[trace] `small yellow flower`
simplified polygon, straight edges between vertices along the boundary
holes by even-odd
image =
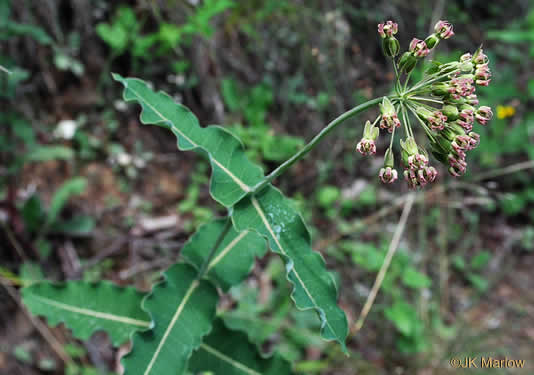
[[[497,117],[500,119],[504,119],[509,117],[513,117],[515,115],[516,111],[515,107],[511,106],[506,106],[498,105],[497,108]]]

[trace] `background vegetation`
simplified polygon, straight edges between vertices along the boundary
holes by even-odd
[[[388,92],[394,77],[381,53],[375,24],[390,18],[399,23],[400,39],[405,48],[412,36],[425,37],[437,18],[452,21],[457,35],[438,47],[437,59],[454,58],[483,44],[490,58],[494,78],[489,88],[479,90],[481,103],[493,107],[496,117],[482,132],[480,147],[471,154],[469,175],[455,180],[442,168],[437,183],[418,193],[401,242],[376,301],[364,325],[348,342],[350,358],[344,356],[337,345],[320,341],[314,313],[297,312],[291,303],[282,262],[270,253],[260,260],[245,283],[230,290],[219,307],[228,326],[247,330],[250,339],[268,353],[274,348],[292,363],[299,374],[450,374],[449,358],[482,355],[524,359],[532,371],[534,352],[534,303],[532,269],[534,265],[534,145],[534,68],[534,10],[526,0],[488,2],[480,0],[447,1],[205,0],[140,0],[132,1],[74,0],[15,1],[0,0],[0,64],[11,73],[0,72],[0,342],[0,374],[92,374],[120,372],[116,360],[129,349],[113,350],[105,334],[96,334],[87,342],[76,341],[64,327],[49,328],[27,315],[19,302],[17,286],[38,280],[105,279],[146,290],[166,266],[179,258],[182,245],[198,226],[221,211],[208,197],[208,162],[191,153],[177,153],[175,137],[164,130],[140,126],[136,109],[121,101],[121,87],[112,82],[110,72],[141,77],[192,109],[203,124],[220,123],[243,139],[250,156],[268,170],[291,155],[336,115],[362,101]],[[312,230],[315,250],[323,253],[340,286],[340,303],[354,325],[380,268],[408,192],[403,182],[383,187],[376,177],[382,158],[362,158],[354,149],[368,114],[349,121],[276,183],[295,199]],[[505,374],[511,370],[497,369],[486,373]],[[378,143],[380,156],[388,145]]]

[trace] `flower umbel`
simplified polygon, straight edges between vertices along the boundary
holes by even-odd
[[[394,94],[384,98],[380,105],[379,127],[391,133],[390,144],[386,151],[384,163],[378,174],[379,179],[387,185],[399,179],[394,163],[394,139],[397,132],[403,130],[406,136],[400,143],[401,162],[404,168],[403,174],[409,188],[417,188],[436,181],[438,170],[430,165],[429,155],[422,146],[421,140],[416,141],[415,127],[412,123],[413,119],[428,139],[430,153],[440,162],[445,165],[449,173],[456,177],[463,175],[467,170],[466,153],[477,147],[481,137],[473,129],[475,121],[484,126],[494,117],[491,108],[486,106],[480,106],[476,93],[477,87],[489,86],[491,79],[491,73],[488,58],[480,47],[473,53],[468,52],[462,55],[459,60],[444,63],[433,61],[419,82],[409,85],[410,74],[418,63],[424,59],[440,42],[454,36],[453,26],[448,21],[440,20],[435,24],[433,33],[424,39],[413,38],[408,49],[396,60],[400,48],[397,40],[394,36],[398,31],[398,25],[392,21],[379,24],[378,31],[382,39],[382,47],[386,56],[392,57],[396,75],[395,79]],[[364,131],[364,136],[357,146],[357,150],[365,155],[377,153],[375,141],[378,135],[378,129],[368,121]]]

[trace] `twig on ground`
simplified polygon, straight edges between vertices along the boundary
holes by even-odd
[[[17,292],[13,287],[7,284],[2,283],[1,285],[5,288],[8,293],[16,303],[32,324],[47,342],[60,359],[67,364],[72,364],[73,362],[72,358],[65,352],[61,343],[57,339],[51,332],[48,327],[43,324],[39,319],[31,315],[26,308],[21,302]]]
[[[354,326],[354,334],[356,334],[361,328],[372,306],[386,274],[392,259],[397,249],[408,218],[415,200],[416,194],[411,192],[407,197],[402,214],[394,234],[387,253],[383,263],[375,280],[374,284],[365,304],[357,321]]]

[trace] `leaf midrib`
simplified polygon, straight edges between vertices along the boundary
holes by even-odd
[[[251,200],[255,209],[258,213],[264,225],[276,243],[282,254],[289,257],[287,253],[280,243],[273,230],[256,198],[252,196]],[[305,292],[312,302],[316,309],[321,310],[324,314],[324,310],[318,305],[313,297],[300,277],[296,269],[294,262],[291,270],[294,274],[298,280]],[[325,323],[335,336],[336,335],[335,331],[330,324],[328,320],[325,315]]]
[[[74,306],[63,303],[44,297],[33,295],[32,298],[45,304],[54,307],[68,311],[80,314],[97,318],[105,320],[114,321],[125,324],[148,328],[151,323],[147,321],[138,320],[124,316],[107,313],[89,309]]]
[[[251,375],[262,375],[262,374],[254,370],[235,360],[221,352],[212,347],[204,343],[200,345],[202,349],[211,354],[228,363],[232,366],[240,370],[246,374]]]
[[[196,147],[201,147],[184,134],[178,127],[174,125],[174,122],[167,118],[145,99],[137,91],[133,89],[126,82],[126,88],[132,92],[157,114],[163,121],[169,122],[172,126],[172,128],[188,141],[188,142]],[[251,187],[246,184],[236,176],[232,173],[223,165],[216,159],[210,154],[210,159],[230,177],[245,193],[249,193],[251,191]]]

